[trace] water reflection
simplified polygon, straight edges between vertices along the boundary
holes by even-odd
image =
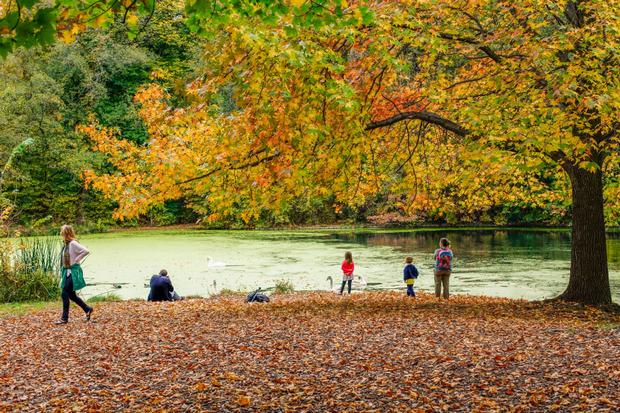
[[[357,243],[367,246],[388,246],[407,254],[412,251],[434,251],[441,237],[445,237],[451,240],[453,250],[457,249],[462,257],[475,257],[479,259],[492,258],[502,258],[508,260],[512,257],[525,256],[531,258],[559,260],[570,259],[570,234],[563,232],[552,232],[548,233],[534,232],[481,230],[483,231],[432,231],[413,233],[379,233],[333,234],[334,238]]]
[[[289,279],[297,289],[328,289],[327,275],[339,280],[341,263],[345,250],[353,251],[358,273],[364,275],[367,281],[382,288],[403,288],[401,274],[404,257],[411,254],[422,275],[416,285],[423,290],[433,290],[433,253],[441,236],[450,238],[455,255],[455,269],[451,284],[452,292],[534,299],[552,297],[562,292],[567,283],[570,264],[570,234],[566,232],[491,230],[470,231],[439,230],[435,231],[370,233],[288,232],[271,231],[197,232],[144,235],[101,235],[86,237],[82,240],[94,254],[84,264],[91,282],[127,282],[126,287],[116,292],[124,298],[146,297],[144,284],[152,274],[163,268],[167,268],[181,294],[209,295],[213,280],[222,288],[241,290],[272,286],[277,279]],[[620,236],[613,234],[608,239],[611,283],[615,300],[620,302]],[[97,287],[87,287],[86,295],[102,293]]]

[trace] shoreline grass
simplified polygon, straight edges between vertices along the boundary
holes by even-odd
[[[245,233],[255,235],[272,235],[276,234],[284,236],[288,235],[319,234],[369,234],[402,233],[445,232],[492,231],[567,233],[571,232],[571,226],[530,226],[458,225],[451,226],[445,225],[426,225],[403,227],[378,226],[362,224],[358,225],[350,224],[339,224],[320,226],[279,227],[267,228],[263,227],[251,228],[209,229],[193,224],[184,226],[176,225],[157,227],[114,227],[105,232],[90,232],[84,233],[79,237],[84,239],[96,238],[137,237],[142,236],[146,237],[162,235],[176,235],[237,234]],[[620,235],[620,227],[611,227],[606,230],[607,234]],[[36,238],[47,237],[50,235],[36,234],[19,237],[22,238]]]
[[[21,316],[44,310],[49,310],[53,308],[61,309],[63,303],[59,300],[54,300],[52,301],[36,301],[24,302],[4,303],[0,303],[0,319],[7,317],[17,316]]]

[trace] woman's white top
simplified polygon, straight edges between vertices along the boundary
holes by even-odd
[[[68,245],[68,249],[70,260],[70,265],[78,264],[82,262],[82,261],[90,252],[88,249],[75,240],[72,240]]]

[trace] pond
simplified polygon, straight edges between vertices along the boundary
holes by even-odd
[[[368,283],[367,289],[403,289],[402,269],[405,256],[410,254],[421,273],[416,285],[419,290],[433,290],[433,252],[440,237],[449,237],[455,254],[454,271],[451,281],[451,292],[458,293],[532,299],[552,297],[562,292],[567,283],[570,264],[570,234],[564,231],[488,230],[356,231],[186,231],[145,231],[102,234],[79,237],[92,253],[83,264],[89,285],[82,292],[87,297],[101,294],[111,290],[125,299],[147,297],[147,285],[151,275],[163,268],[167,269],[178,292],[182,295],[197,295],[206,296],[223,289],[246,291],[258,288],[272,287],[277,280],[285,279],[291,281],[296,290],[330,290],[329,275],[337,285],[340,281],[340,265],[345,251],[352,251],[357,273],[363,275]],[[615,302],[620,300],[620,235],[610,234],[608,240],[611,284]],[[121,284],[122,288],[115,290],[111,283]]]

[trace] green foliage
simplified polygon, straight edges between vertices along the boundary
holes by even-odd
[[[26,232],[42,233],[46,228],[69,222],[75,223],[87,232],[102,231],[117,224],[110,214],[116,203],[106,199],[99,193],[85,186],[82,177],[83,169],[108,170],[109,166],[104,158],[91,150],[91,142],[74,131],[77,125],[89,122],[92,115],[102,124],[120,131],[122,138],[143,144],[149,137],[132,98],[140,86],[150,81],[151,70],[168,70],[173,74],[162,82],[172,85],[174,79],[189,69],[190,45],[193,41],[179,14],[183,7],[176,1],[164,1],[138,38],[132,43],[127,38],[128,26],[119,22],[111,22],[102,29],[87,28],[71,43],[54,45],[48,49],[32,48],[28,50],[18,49],[0,61],[0,174],[0,206],[15,206],[12,216],[15,224],[27,227]],[[154,225],[174,224],[181,219],[196,219],[188,214],[181,200],[155,210],[139,222]]]
[[[94,296],[86,300],[91,303],[106,302],[117,302],[122,301],[122,299],[119,295],[112,293],[106,293],[108,294]]]
[[[278,294],[282,294],[293,293],[295,290],[293,285],[291,281],[284,279],[280,279],[275,282],[275,284],[274,293]]]
[[[16,259],[16,264],[19,269],[27,273],[41,272],[43,273],[56,274],[59,270],[61,244],[57,237],[46,237],[42,238],[38,237],[36,238],[26,238],[19,241]]]
[[[60,292],[59,280],[57,276],[46,272],[37,271],[32,273],[25,272],[9,273],[0,273],[0,302],[17,302],[41,300],[41,301],[58,299]]]
[[[58,269],[59,257],[58,241],[50,239],[35,239],[21,240],[16,248],[12,240],[6,238],[0,241],[0,302],[42,301],[56,299],[60,296],[59,273]]]
[[[7,2],[0,3],[0,31],[3,35],[0,39],[0,58],[4,57],[16,46],[32,47],[36,45],[48,45],[53,43],[56,39],[56,21],[58,17],[58,11],[56,7],[50,7],[47,2],[44,3],[37,0],[16,0],[15,4],[15,8],[12,8],[13,2]],[[7,32],[10,33],[10,37],[3,34]]]

